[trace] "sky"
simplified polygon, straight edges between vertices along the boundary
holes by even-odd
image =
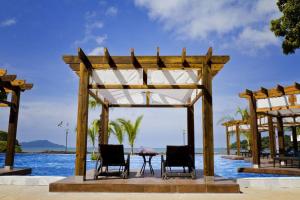
[[[274,0],[255,0],[251,1],[235,0],[220,0],[216,1],[204,0],[162,0],[67,0],[0,0],[0,68],[6,68],[10,74],[17,74],[19,79],[25,79],[34,85],[32,90],[22,93],[17,137],[19,141],[30,141],[40,139],[46,139],[59,144],[65,144],[64,128],[56,127],[60,121],[68,122],[70,131],[69,138],[69,145],[75,146],[76,136],[75,132],[77,108],[78,78],[62,60],[62,56],[68,54],[76,54],[78,46],[90,55],[103,55],[103,47],[107,47],[111,55],[130,55],[130,48],[135,48],[135,55],[155,55],[156,47],[160,46],[160,55],[180,55],[183,47],[187,48],[187,55],[202,55],[206,53],[207,49],[211,46],[215,55],[230,55],[230,60],[213,80],[214,143],[216,147],[225,147],[225,129],[217,122],[225,115],[234,115],[237,107],[247,108],[247,100],[239,98],[238,94],[246,89],[256,90],[263,86],[267,88],[274,87],[278,84],[289,85],[300,81],[300,50],[292,55],[283,55],[281,47],[282,38],[276,38],[269,29],[270,20],[281,16]],[[186,109],[180,109],[130,108],[132,109],[115,108],[110,111],[110,121],[121,117],[134,119],[140,115],[144,116],[136,142],[136,146],[163,147],[167,145],[183,144],[183,133],[186,128]],[[196,147],[202,147],[201,100],[195,106],[195,138]],[[7,130],[9,111],[6,107],[0,109],[0,130]],[[89,122],[100,116],[101,107],[89,112]],[[116,139],[112,137],[110,142],[115,143]]]

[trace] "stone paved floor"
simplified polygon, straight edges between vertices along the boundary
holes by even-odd
[[[4,185],[0,185],[0,200],[40,200],[44,199],[49,200],[74,200],[81,199],[88,200],[93,199],[102,200],[106,199],[111,200],[141,200],[139,199],[148,200],[158,199],[165,200],[185,200],[183,199],[192,200],[211,200],[209,199],[218,200],[225,200],[246,199],[253,200],[257,199],[262,200],[266,199],[277,200],[290,200],[288,199],[294,200],[299,199],[300,195],[300,189],[285,189],[283,188],[274,190],[247,188],[241,188],[242,192],[241,194],[175,194],[169,194],[147,193],[149,194],[143,193],[48,193],[48,186],[20,186]]]

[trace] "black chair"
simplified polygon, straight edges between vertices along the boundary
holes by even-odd
[[[192,178],[195,179],[196,177],[195,169],[193,159],[191,153],[190,155],[190,150],[188,146],[167,146],[166,153],[166,160],[162,154],[161,159],[161,175],[163,179],[167,179],[168,177],[172,177],[177,176],[175,177],[181,176],[179,177],[187,176]],[[181,172],[176,171],[172,171],[172,167],[177,167],[183,168],[183,171]],[[186,168],[188,168],[188,171],[186,171]]]
[[[99,144],[99,155],[96,164],[96,168],[95,172],[94,179],[97,179],[99,175],[100,176],[114,176],[118,175],[125,179],[128,178],[129,174],[130,159],[130,155],[128,153],[127,160],[125,160],[124,155],[124,149],[123,145]],[[117,171],[111,171],[110,173],[109,168],[110,166],[117,167],[119,167]]]

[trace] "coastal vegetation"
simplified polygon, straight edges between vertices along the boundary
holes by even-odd
[[[7,132],[3,131],[0,131],[0,153],[6,152],[7,148]],[[15,147],[15,152],[18,153],[22,152],[22,149],[18,141],[17,139]]]
[[[132,121],[127,119],[121,118],[119,118],[116,120],[109,121],[108,130],[108,139],[113,134],[116,138],[119,144],[123,144],[125,134],[127,135],[129,146],[130,144],[131,149],[131,153],[133,153],[133,150],[136,138],[139,131],[139,130],[143,116],[139,116],[136,120],[132,122]],[[88,136],[93,148],[93,151],[91,155],[91,159],[96,159],[97,155],[96,150],[97,139],[99,135],[99,131],[101,124],[101,119],[94,119],[89,126],[88,131]],[[95,100],[90,98],[89,101],[89,108],[93,110],[100,106],[100,104],[96,101]]]
[[[136,122],[131,122],[130,120],[120,119],[117,120],[122,124],[123,128],[124,126],[125,132],[126,132],[128,137],[128,141],[131,147],[131,153],[133,153],[134,144],[136,139],[136,137],[138,133],[141,122],[143,118],[143,116],[139,116],[135,121]]]
[[[263,151],[267,149],[269,149],[269,137],[267,136],[261,138],[261,150]],[[288,149],[292,149],[293,145],[291,141],[291,140],[290,136],[286,135],[284,137],[285,148]],[[247,140],[242,140],[241,139],[240,144],[241,149],[249,149],[249,146]],[[231,150],[232,149],[237,149],[237,143],[235,142],[230,145]]]
[[[236,116],[238,116],[244,121],[248,121],[250,116],[247,108],[241,109],[243,108],[238,107],[235,113],[235,116],[228,115],[221,118],[218,122],[218,124],[220,124],[227,121],[234,120]],[[240,135],[245,138],[247,146],[248,151],[249,150],[252,143],[252,139],[250,129],[249,131],[245,130],[240,130]],[[235,135],[235,133],[233,132],[231,132],[231,135]],[[241,148],[243,148],[242,145]]]

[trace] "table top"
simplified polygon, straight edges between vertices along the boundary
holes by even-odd
[[[138,152],[140,153],[136,153],[136,155],[143,156],[155,156],[160,154],[156,152]]]

